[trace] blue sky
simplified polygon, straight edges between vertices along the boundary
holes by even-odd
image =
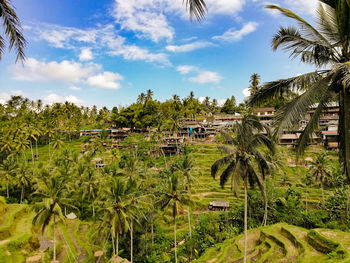
[[[208,14],[203,22],[190,21],[182,0],[12,0],[21,20],[28,43],[26,51],[27,60],[24,65],[20,63],[14,64],[15,58],[13,52],[5,54],[0,63],[0,75],[1,81],[0,104],[14,94],[19,94],[34,100],[41,99],[46,103],[69,101],[86,106],[125,106],[135,101],[138,95],[148,89],[153,90],[156,99],[163,101],[175,93],[183,98],[193,91],[198,98],[208,96],[221,102],[226,98],[234,95],[238,101],[242,101],[251,73],[260,73],[263,82],[297,75],[314,69],[289,58],[283,51],[273,52],[270,45],[272,36],[281,25],[290,25],[291,21],[263,8],[265,4],[274,3],[291,9],[309,20],[313,19],[317,0],[272,0],[268,2],[260,0],[207,0]]]

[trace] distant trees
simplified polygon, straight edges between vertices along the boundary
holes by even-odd
[[[222,113],[231,114],[235,113],[237,111],[236,104],[236,100],[234,96],[231,96],[233,97],[227,99],[224,104],[222,108],[221,107],[221,111]]]

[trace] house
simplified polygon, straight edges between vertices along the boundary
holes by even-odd
[[[209,203],[209,210],[214,211],[228,211],[230,206],[230,203],[227,201],[213,201]]]
[[[276,111],[274,107],[267,107],[263,108],[258,108],[253,110],[253,115],[254,115],[258,116],[260,120],[263,124],[268,126],[272,126]]]

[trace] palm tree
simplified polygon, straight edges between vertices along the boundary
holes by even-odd
[[[22,29],[20,21],[15,12],[13,7],[11,5],[11,0],[2,0],[0,3],[0,19],[2,20],[2,24],[4,28],[4,32],[6,36],[9,40],[9,50],[15,48],[16,52],[16,63],[19,59],[24,63],[25,57],[24,50],[26,45],[26,41],[22,33]],[[1,60],[5,45],[5,39],[0,35],[0,60]]]
[[[146,93],[145,101],[147,102],[148,101],[152,100],[153,92],[152,90],[148,89]]]
[[[108,226],[110,229],[112,237],[112,245],[115,257],[118,258],[119,248],[119,235],[131,230],[131,260],[133,260],[132,249],[132,222],[137,220],[138,215],[139,211],[135,205],[133,194],[135,189],[135,181],[130,180],[126,183],[120,178],[112,178],[109,182],[106,194],[106,203],[105,201],[106,206],[103,226]],[[114,239],[116,239],[115,245],[114,243]]]
[[[26,132],[26,133],[29,138],[30,147],[31,151],[32,159],[33,166],[34,164],[34,155],[32,141],[33,140],[37,143],[38,138],[39,134],[39,133],[38,129],[33,126],[29,126]]]
[[[319,182],[321,186],[322,192],[322,200],[323,204],[325,202],[324,193],[324,184],[327,178],[327,175],[329,175],[329,162],[326,153],[320,153],[316,155],[316,157],[315,161],[311,161],[310,164],[311,166],[309,171],[316,182]]]
[[[185,189],[188,191],[191,187],[192,183],[197,179],[191,175],[190,172],[192,169],[194,165],[194,163],[188,152],[188,146],[184,147],[184,156],[176,161],[172,166],[172,170],[181,172],[184,176],[185,180],[184,185],[185,183]],[[189,233],[190,238],[191,236],[191,231],[190,212],[190,208],[188,205],[188,215]]]
[[[25,188],[29,185],[30,185],[31,180],[30,175],[30,169],[27,163],[28,162],[21,162],[18,167],[16,176],[17,176],[18,183],[21,188],[21,192],[20,203],[22,203],[25,197]]]
[[[15,174],[17,166],[16,162],[12,155],[9,155],[0,165],[0,171],[2,175],[6,181],[6,188],[7,198],[9,198],[9,184],[10,182],[13,178]]]
[[[95,201],[97,198],[99,188],[98,187],[98,181],[95,177],[94,170],[91,168],[86,170],[86,177],[82,184],[83,189],[83,199],[87,196],[88,198],[91,202],[93,214],[93,218],[95,218],[95,207],[94,205]]]
[[[36,203],[34,207],[36,214],[33,220],[33,224],[41,226],[43,232],[49,224],[52,219],[53,221],[53,261],[56,262],[56,233],[55,229],[57,220],[55,219],[64,220],[64,216],[62,212],[62,206],[70,206],[67,199],[65,198],[66,180],[61,176],[54,175],[50,175],[49,171],[44,168],[41,172],[40,176],[42,179],[38,184],[38,188],[34,194],[41,198],[41,202]]]
[[[253,95],[257,93],[259,91],[260,87],[259,88],[260,80],[260,75],[256,73],[253,73],[250,78],[250,83],[249,90],[251,95]]]
[[[340,146],[339,156],[350,182],[350,63],[349,41],[350,35],[349,23],[350,17],[350,3],[346,0],[321,0],[317,12],[317,29],[293,12],[275,5],[268,5],[267,8],[280,11],[283,15],[293,19],[299,24],[299,29],[294,26],[281,27],[272,40],[272,44],[274,51],[281,47],[290,52],[291,57],[300,57],[301,62],[314,65],[317,69],[313,72],[285,79],[270,82],[263,85],[259,92],[250,98],[249,105],[258,105],[270,100],[290,93],[297,90],[299,95],[280,109],[276,118],[277,132],[290,128],[299,122],[310,108],[316,104],[317,107],[308,124],[299,138],[297,151],[299,155],[303,153],[307,145],[312,139],[312,134],[319,126],[319,119],[324,109],[332,102],[337,101],[340,109],[338,130]]]
[[[248,181],[251,186],[257,184],[264,197],[266,203],[266,194],[262,178],[255,170],[253,162],[255,162],[261,172],[263,177],[265,176],[265,172],[268,168],[268,165],[262,153],[258,150],[258,146],[264,145],[273,152],[274,149],[273,144],[269,138],[261,133],[261,132],[265,131],[265,127],[261,124],[256,116],[250,115],[243,116],[242,123],[235,123],[234,128],[235,136],[233,137],[225,133],[223,135],[229,145],[219,147],[228,154],[228,155],[214,162],[211,168],[211,175],[215,178],[220,167],[224,166],[226,167],[220,177],[220,184],[223,188],[231,175],[231,189],[236,196],[238,192],[240,179],[242,179],[244,183],[244,262],[246,262],[247,252],[247,197]],[[264,225],[267,222],[263,222]]]
[[[29,141],[26,134],[24,133],[21,134],[15,138],[14,142],[15,146],[15,149],[18,155],[21,151],[25,162],[26,160],[25,150],[28,148],[29,144]]]
[[[180,184],[178,175],[174,172],[168,179],[168,184],[165,192],[159,192],[160,196],[158,203],[162,209],[170,208],[172,211],[172,215],[174,222],[174,242],[175,262],[177,263],[177,251],[176,230],[176,218],[179,213],[183,210],[183,205],[189,205],[191,201],[189,196],[187,195],[185,190],[181,189],[181,185]]]
[[[59,135],[55,135],[57,136],[53,137],[52,141],[51,141],[53,149],[54,149],[51,156],[50,157],[50,161],[54,155],[55,151],[58,149],[62,148],[62,147],[64,144],[63,138]]]

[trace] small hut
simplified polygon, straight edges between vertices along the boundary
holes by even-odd
[[[230,203],[227,201],[213,201],[209,203],[209,210],[214,211],[228,211],[230,206]]]

